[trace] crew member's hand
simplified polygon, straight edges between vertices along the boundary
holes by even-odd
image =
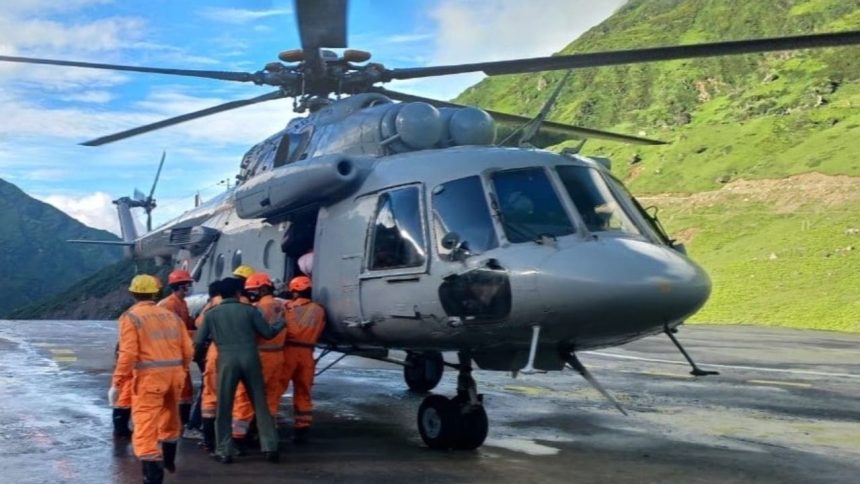
[[[111,407],[115,406],[117,402],[119,394],[119,389],[112,385],[108,392],[108,400]]]

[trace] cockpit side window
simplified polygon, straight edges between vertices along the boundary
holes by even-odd
[[[291,139],[292,135],[284,135],[281,139],[275,154],[274,159],[273,167],[277,168],[284,165],[287,161],[290,151]]]
[[[394,190],[381,194],[378,200],[376,214],[372,228],[372,239],[368,269],[373,270],[382,270],[423,266],[426,259],[426,246],[421,218],[420,190],[414,186]]]
[[[570,235],[576,231],[543,168],[528,168],[496,172],[492,177],[502,222],[507,239],[514,244],[536,240],[545,235],[554,236]]]
[[[486,201],[484,188],[478,175],[443,183],[434,188],[432,198],[432,220],[437,251],[443,259],[450,258],[452,249],[443,247],[442,240],[448,234],[456,234],[461,248],[473,254],[485,252],[499,246]]]
[[[588,229],[593,232],[613,231],[639,235],[639,230],[615,199],[612,192],[598,172],[594,169],[580,166],[558,166],[557,171],[565,188]]]

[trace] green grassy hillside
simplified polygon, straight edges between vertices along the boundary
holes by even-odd
[[[70,287],[79,280],[120,259],[122,251],[118,248],[93,245],[77,245],[66,243],[67,239],[119,240],[116,236],[108,232],[88,227],[50,205],[31,198],[15,186],[0,179],[0,263],[5,276],[0,281],[0,291],[4,296],[0,301],[0,317],[7,315],[12,309],[24,306],[50,294],[55,294]]]
[[[714,281],[714,297],[694,321],[728,323],[754,323],[860,331],[860,238],[853,230],[860,227],[860,199],[850,196],[828,197],[828,190],[860,191],[860,178],[840,178],[835,175],[860,176],[860,47],[855,47],[576,70],[550,117],[556,121],[637,134],[672,142],[668,146],[646,147],[589,140],[583,152],[613,158],[615,172],[637,195],[658,206],[668,230],[688,240],[691,255],[708,269]],[[831,31],[860,29],[860,0],[631,0],[614,15],[560,51],[572,53]],[[534,115],[564,74],[560,72],[489,78],[466,90],[456,101],[524,115]],[[691,197],[654,196],[668,193],[695,194]],[[749,189],[741,197],[732,191],[740,185]],[[830,177],[794,176],[814,171]]]

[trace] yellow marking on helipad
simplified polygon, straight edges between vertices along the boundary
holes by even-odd
[[[64,363],[73,362],[77,361],[77,357],[72,355],[57,355],[53,358],[55,362]]]
[[[782,381],[760,380],[747,380],[747,383],[759,384],[770,385],[785,386],[803,388],[809,388],[813,385],[806,383],[792,382]]]
[[[536,396],[545,395],[551,391],[543,388],[514,385],[508,385],[503,388],[506,390],[515,392],[523,394],[529,396]]]
[[[50,349],[49,351],[55,355],[74,355],[75,353],[73,350],[69,349]]]
[[[642,372],[638,372],[638,374],[650,376],[665,377],[671,378],[686,379],[690,379],[694,376],[687,374],[681,374],[665,372],[655,371],[644,371]]]

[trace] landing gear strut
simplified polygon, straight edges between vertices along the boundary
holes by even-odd
[[[417,423],[423,441],[432,449],[452,449],[473,450],[482,445],[488,433],[488,419],[483,404],[483,396],[477,393],[477,387],[472,375],[471,357],[468,352],[459,352],[459,371],[456,397],[449,399],[440,395],[431,395],[425,398],[419,409]]]
[[[690,374],[696,376],[719,375],[719,371],[710,371],[699,368],[695,362],[689,355],[674,335],[678,331],[677,327],[673,328],[666,326],[663,330],[680,351],[692,368]]]
[[[431,351],[431,352],[416,353],[412,352],[407,353],[404,368],[404,378],[410,390],[420,393],[424,393],[433,389],[438,384],[442,377],[444,369],[444,360],[440,352]]]

